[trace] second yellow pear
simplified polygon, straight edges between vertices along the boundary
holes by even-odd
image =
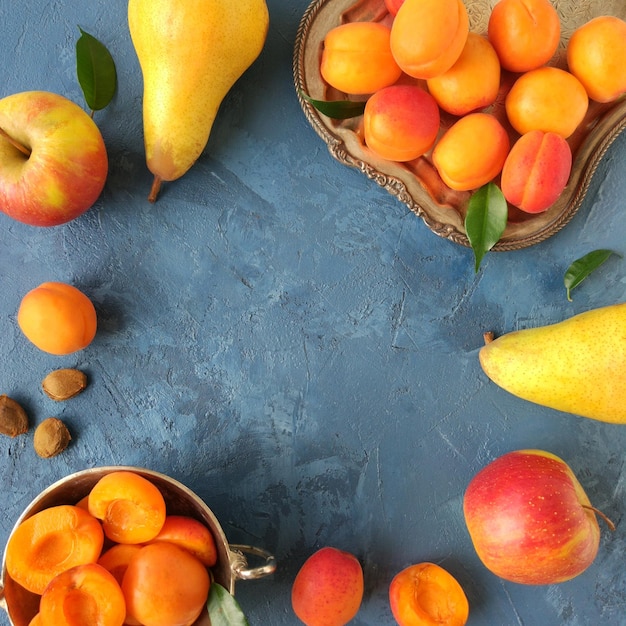
[[[143,75],[143,119],[146,162],[155,179],[148,199],[155,202],[162,181],[176,180],[188,171],[205,148],[215,119],[222,101],[233,85],[259,56],[265,43],[269,25],[269,13],[265,0],[128,0],[128,20],[130,33]]]

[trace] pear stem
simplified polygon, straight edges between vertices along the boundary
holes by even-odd
[[[607,525],[611,531],[615,531],[616,527],[614,523],[602,512],[594,507],[590,505],[584,505],[583,503],[582,507],[588,510],[592,511],[600,517]]]
[[[155,175],[153,181],[149,195],[148,200],[152,203],[156,202],[160,189],[162,181],[161,177],[159,175]]]
[[[29,157],[31,156],[31,150],[18,141],[12,137],[0,126],[0,135],[10,142],[13,146],[26,156]]]
[[[486,345],[494,341],[495,335],[493,331],[488,331],[483,333],[483,337],[485,345]]]

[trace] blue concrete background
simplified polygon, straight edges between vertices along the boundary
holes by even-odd
[[[90,211],[68,225],[47,229],[26,226],[0,215],[0,390],[23,403],[34,425],[53,414],[67,421],[74,441],[62,455],[45,461],[34,454],[31,435],[0,439],[0,543],[3,547],[17,516],[40,490],[70,472],[99,465],[132,464],[168,473],[197,492],[217,514],[229,540],[265,547],[278,557],[277,573],[263,580],[237,583],[237,595],[252,624],[296,625],[289,597],[293,577],[307,556],[322,546],[334,545],[358,554],[365,570],[366,594],[354,626],[393,625],[386,592],[392,576],[409,564],[431,559],[453,572],[468,593],[471,626],[626,624],[626,575],[623,568],[626,429],[538,407],[511,396],[488,381],[476,360],[483,333],[554,322],[584,310],[626,300],[625,262],[615,256],[566,299],[562,279],[569,262],[598,247],[626,253],[626,134],[621,135],[604,156],[585,202],[570,224],[550,240],[522,251],[490,253],[476,276],[470,250],[435,236],[406,207],[356,171],[337,163],[306,121],[295,95],[292,77],[293,43],[307,0],[269,0],[271,27],[263,54],[226,98],[203,156],[184,178],[165,187],[156,205],[146,201],[151,180],[143,159],[140,70],[128,35],[125,0],[77,3],[66,0],[0,0],[0,96],[31,89],[49,89],[84,105],[76,78],[74,47],[79,25],[106,43],[117,63],[120,89],[111,105],[95,116],[109,150],[110,174],[103,196]],[[613,534],[603,526],[600,551],[594,565],[573,581],[554,586],[527,587],[501,581],[483,568],[472,547],[462,517],[462,494],[471,477],[488,462],[507,451],[527,447],[545,448],[568,461],[595,504],[618,524]],[[22,337],[15,320],[19,300],[28,290],[49,279],[73,283],[92,298],[99,316],[98,336],[89,348],[70,357],[54,357],[38,351]],[[51,402],[40,390],[40,381],[49,370],[63,366],[85,369],[91,382],[83,395],[63,404]]]

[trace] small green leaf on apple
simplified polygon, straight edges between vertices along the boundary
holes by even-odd
[[[599,249],[590,252],[573,262],[566,271],[564,278],[564,283],[566,290],[568,301],[572,302],[571,294],[571,290],[577,286],[590,274],[604,263],[610,256],[615,255],[621,257],[618,253],[608,249]]]
[[[465,230],[475,256],[475,270],[477,273],[484,255],[498,242],[506,227],[508,216],[508,205],[500,188],[494,183],[487,183],[471,195],[465,219]]]
[[[319,111],[328,117],[335,119],[347,119],[359,116],[363,114],[365,107],[365,101],[336,100],[328,101],[313,99],[305,93],[300,91],[301,97]]]
[[[76,43],[77,77],[88,106],[91,110],[93,116],[94,111],[101,110],[109,104],[115,93],[117,86],[117,75],[114,61],[106,46],[93,36],[79,27],[81,34]]]
[[[212,582],[207,603],[207,608],[210,620],[212,626],[249,626],[249,623],[236,599],[222,586],[216,582]]]

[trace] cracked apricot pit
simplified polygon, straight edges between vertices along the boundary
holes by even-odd
[[[95,337],[97,326],[97,317],[94,305],[86,295],[74,286],[61,282],[45,282],[28,292],[23,298],[18,309],[17,320],[19,326],[26,338],[42,351],[57,355],[66,355],[86,348]]]
[[[469,615],[469,605],[465,594],[460,584],[447,570],[433,563],[426,562],[408,566],[394,577],[389,588],[389,597],[391,609],[395,619],[400,626],[465,626]]]

